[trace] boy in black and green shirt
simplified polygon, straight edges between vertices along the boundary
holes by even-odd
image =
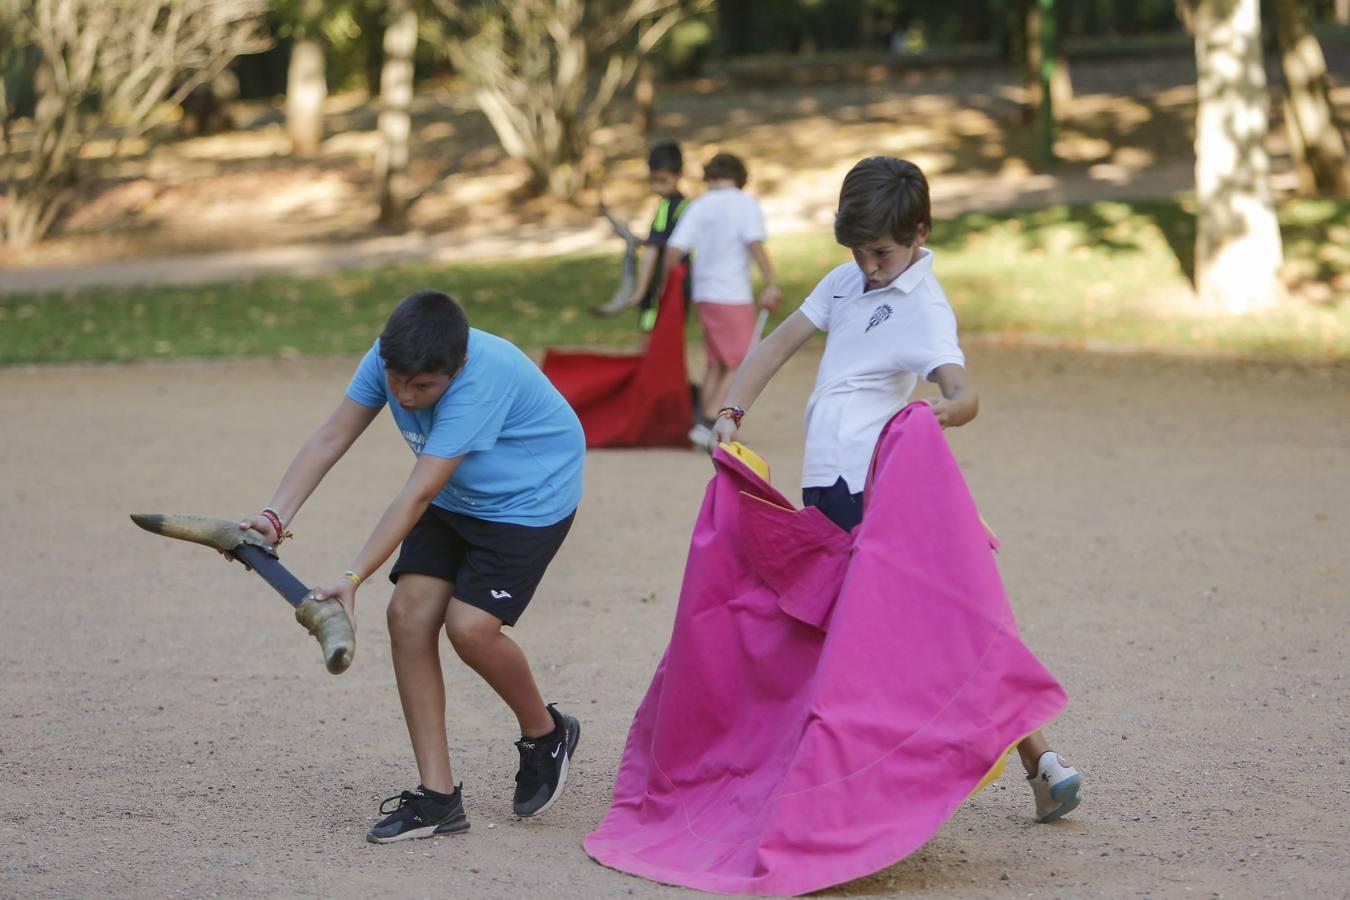
[[[667,241],[688,203],[679,189],[679,180],[682,174],[683,162],[682,153],[677,143],[668,141],[654,145],[649,154],[649,181],[652,191],[660,198],[655,212],[637,280],[625,307],[637,306],[639,310],[639,328],[649,333],[655,325],[662,285],[657,283],[657,277]]]

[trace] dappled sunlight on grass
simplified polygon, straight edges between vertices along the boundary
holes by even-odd
[[[1188,254],[1194,240],[1193,211],[1178,203],[1100,203],[999,214],[975,212],[936,222],[931,241],[939,276],[958,313],[963,334],[998,341],[1053,341],[1073,346],[1350,360],[1349,201],[1305,201],[1281,205],[1286,252],[1294,284],[1322,286],[1321,296],[1296,290],[1294,301],[1274,314],[1245,318],[1211,318],[1198,313],[1190,295]],[[472,323],[537,351],[546,346],[636,347],[634,317],[594,318],[588,309],[607,300],[619,280],[618,252],[455,265],[402,264],[317,278],[272,279],[220,288],[95,291],[53,296],[0,298],[0,363],[260,355],[356,354],[368,346],[394,304],[412,290],[431,286],[449,291],[463,302]],[[787,300],[775,321],[790,312],[828,270],[850,259],[827,230],[775,238],[771,246]]]
[[[884,64],[821,58],[752,61],[760,73],[727,71],[699,81],[659,85],[652,138],[679,137],[689,162],[685,190],[697,194],[701,162],[720,149],[744,155],[772,233],[827,225],[843,172],[860,157],[884,153],[907,156],[927,167],[939,213],[1119,196],[1166,196],[1189,185],[1195,96],[1193,54],[1180,44],[1171,55],[1073,62],[1074,100],[1062,114],[1056,149],[1062,159],[1052,178],[1069,186],[1061,192],[1041,169],[1035,127],[1022,113],[1026,90],[1015,67],[998,64],[910,67],[886,56]],[[378,235],[372,159],[379,144],[376,102],[358,92],[331,96],[326,106],[326,139],[318,159],[292,159],[280,103],[239,103],[240,131],[179,141],[170,122],[95,179],[55,240],[28,252],[0,251],[5,265],[36,265],[256,248],[323,240],[341,241]],[[527,225],[583,229],[594,221],[596,192],[584,191],[575,205],[519,197],[527,173],[507,158],[465,86],[452,80],[420,84],[413,108],[415,136],[409,177],[420,197],[409,214],[414,232],[502,236]],[[651,214],[644,167],[648,139],[636,129],[625,100],[595,137],[606,199],[616,213],[637,224]],[[1286,170],[1287,142],[1277,127],[1267,143]],[[1343,119],[1350,109],[1350,85],[1333,89]],[[112,142],[101,135],[88,152],[106,155]]]

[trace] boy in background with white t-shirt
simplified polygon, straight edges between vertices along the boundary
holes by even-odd
[[[703,169],[708,190],[688,206],[667,242],[662,280],[686,254],[693,254],[692,298],[704,332],[707,361],[691,442],[710,448],[711,426],[724,402],[728,381],[746,357],[754,338],[756,314],[750,275],[751,258],[757,264],[765,283],[759,298],[759,306],[772,311],[782,297],[764,244],[766,237],[762,212],[756,200],[742,191],[747,179],[746,165],[736,156],[725,153],[714,156]]]
[[[828,272],[802,305],[750,354],[732,382],[712,431],[715,442],[733,442],[744,414],[774,374],[818,329],[828,333],[815,387],[807,404],[802,503],[815,506],[843,529],[849,532],[861,522],[863,489],[875,446],[884,425],[907,403],[919,377],[937,384],[943,397],[931,404],[942,427],[962,426],[978,414],[978,397],[966,374],[954,313],[933,272],[933,253],[922,246],[932,229],[928,185],[920,168],[905,160],[874,156],[857,163],[843,180],[835,223],[836,240],[852,251],[854,261]],[[1036,800],[1036,821],[1054,821],[1081,802],[1080,774],[1055,753],[1039,730],[1017,746]]]

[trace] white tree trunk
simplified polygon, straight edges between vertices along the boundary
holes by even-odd
[[[1196,137],[1196,186],[1199,211],[1196,242],[1196,287],[1202,306],[1234,315],[1271,308],[1282,300],[1277,273],[1282,263],[1282,244],[1269,184],[1269,161],[1262,142],[1268,130],[1266,82],[1261,49],[1258,0],[1200,0],[1194,4],[1198,90]]]
[[[300,156],[313,156],[318,154],[324,135],[323,108],[327,93],[324,49],[317,39],[316,33],[323,6],[319,0],[306,0],[301,9],[302,21],[298,37],[293,46],[288,72],[286,107],[288,133],[291,141],[291,153]]]
[[[381,74],[380,110],[378,124],[381,140],[376,159],[376,169],[380,206],[380,223],[400,229],[406,226],[406,215],[410,194],[407,170],[410,154],[411,110],[413,95],[414,57],[417,41],[417,15],[407,0],[394,0],[390,4],[391,20],[384,34],[384,62]]]

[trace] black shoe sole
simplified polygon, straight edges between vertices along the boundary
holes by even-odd
[[[514,813],[521,818],[530,818],[541,814],[549,809],[561,796],[565,787],[570,769],[570,762],[580,737],[580,722],[575,718],[563,714],[565,723],[567,746],[560,770],[558,783],[548,800],[539,808],[531,812],[522,812],[517,808],[513,808]]]
[[[469,830],[470,824],[465,814],[461,813],[440,824],[410,830],[388,837],[377,837],[371,832],[367,833],[366,838],[368,842],[376,844],[388,844],[400,842],[406,840],[426,838],[437,836],[462,833]]]

